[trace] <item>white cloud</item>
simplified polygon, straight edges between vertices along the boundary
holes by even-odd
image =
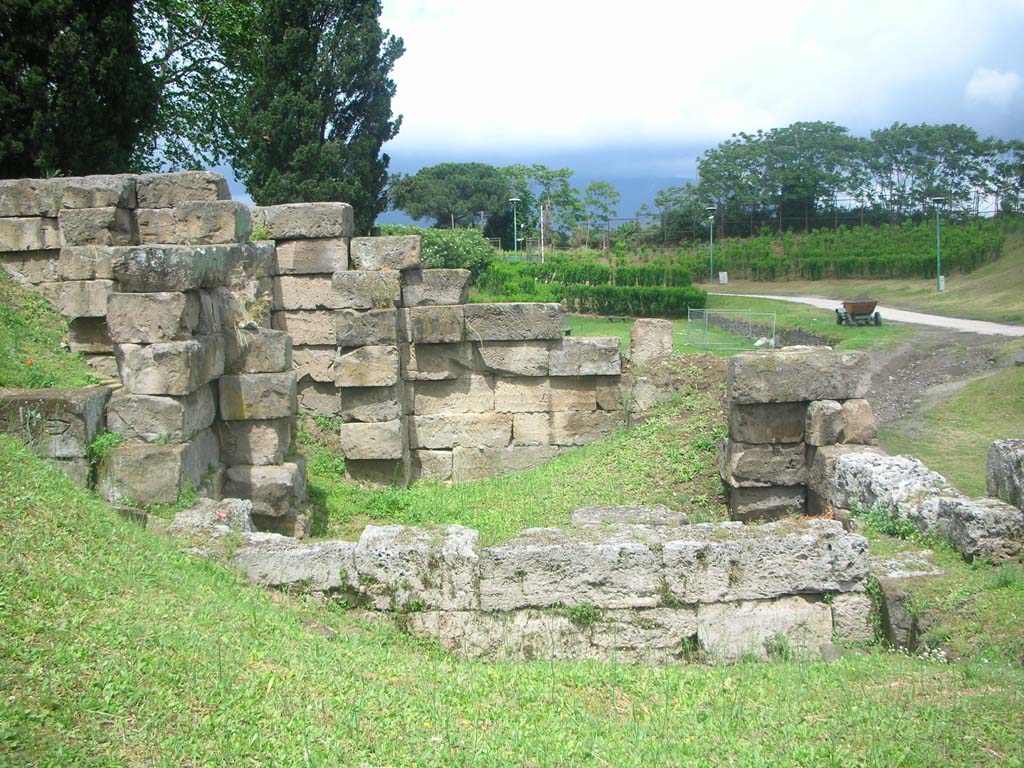
[[[966,85],[965,94],[968,101],[991,105],[1001,109],[1006,109],[1021,87],[1021,77],[1015,72],[1003,72],[987,68],[977,68]]]

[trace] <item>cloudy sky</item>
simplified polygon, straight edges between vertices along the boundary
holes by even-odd
[[[404,117],[401,134],[386,147],[394,170],[409,172],[440,161],[524,162],[574,168],[579,186],[597,177],[615,182],[624,192],[620,215],[629,215],[660,188],[695,176],[695,156],[736,132],[778,127],[800,120],[832,120],[861,135],[896,122],[967,123],[984,135],[1024,137],[1024,0],[860,0],[856,3],[805,0],[694,2],[644,0],[616,3],[534,0],[501,3],[472,0],[383,0],[382,24],[404,40],[406,51],[392,73],[398,87],[393,109]]]

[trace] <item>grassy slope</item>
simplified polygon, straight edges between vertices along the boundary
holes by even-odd
[[[335,610],[274,600],[215,564],[198,561],[119,518],[5,437],[0,440],[0,611],[0,765],[164,765],[597,766],[692,765],[696,764],[881,766],[1008,765],[1024,760],[1024,673],[1000,663],[945,665],[882,652],[848,657],[833,663],[741,664],[729,667],[640,668],[590,663],[480,664],[453,659],[418,641]]]

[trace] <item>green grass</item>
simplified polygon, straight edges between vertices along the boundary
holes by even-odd
[[[1024,672],[1001,663],[942,664],[878,651],[826,663],[745,663],[724,667],[649,668],[597,663],[475,663],[446,656],[429,643],[334,609],[277,598],[242,584],[238,576],[214,563],[200,561],[114,515],[99,500],[76,488],[8,438],[0,437],[0,607],[0,764],[51,766],[189,765],[360,766],[608,766],[688,765],[859,766],[1015,765],[1024,757]]]
[[[0,272],[0,388],[78,387],[96,383],[98,379],[80,356],[69,353],[61,345],[67,335],[67,325],[57,312],[49,305],[42,295],[19,286]]]

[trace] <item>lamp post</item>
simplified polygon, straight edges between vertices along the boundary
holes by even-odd
[[[518,261],[518,248],[517,225],[517,204],[522,201],[518,198],[513,197],[508,200],[512,204],[513,210],[513,233],[514,255],[514,260]]]
[[[936,227],[936,264],[937,290],[941,292],[944,290],[941,268],[941,236],[940,213],[940,205],[945,201],[945,197],[933,197],[929,199],[935,205]]]
[[[707,206],[706,211],[710,214],[708,218],[709,230],[709,284],[713,284],[714,279],[713,234],[716,207],[712,206]]]

